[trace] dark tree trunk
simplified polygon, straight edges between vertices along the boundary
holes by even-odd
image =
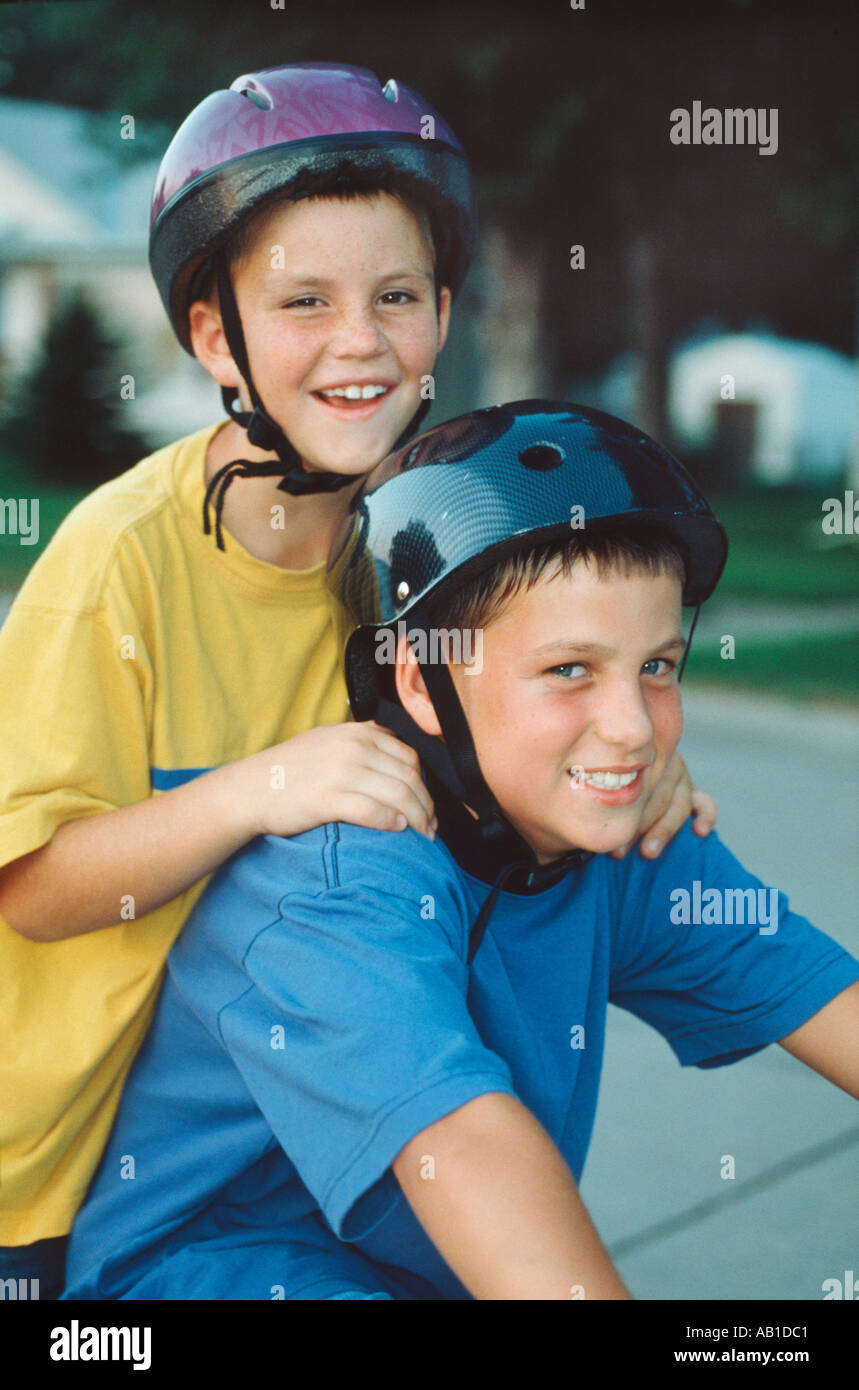
[[[658,249],[651,234],[639,233],[629,246],[627,257],[630,333],[630,347],[636,354],[639,367],[638,394],[635,423],[660,442],[670,444],[667,405],[668,383],[668,346],[664,312],[661,300]]]

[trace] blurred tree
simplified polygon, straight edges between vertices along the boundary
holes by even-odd
[[[124,408],[119,375],[114,364],[114,344],[103,332],[95,315],[83,301],[73,296],[60,308],[45,336],[40,355],[16,393],[12,412],[4,423],[0,443],[38,477],[56,484],[91,488],[122,472],[150,451],[143,441],[119,419]]]
[[[89,0],[79,4],[7,5],[0,14],[0,52],[8,55],[5,91],[135,115],[139,141],[119,142],[115,118],[108,137],[120,159],[153,146],[155,124],[176,125],[205,92],[254,67],[323,57],[367,66],[426,92],[458,132],[478,171],[482,220],[498,252],[487,281],[495,298],[484,340],[502,357],[497,380],[515,377],[518,355],[540,342],[542,390],[561,389],[573,373],[598,371],[620,348],[635,347],[643,358],[640,422],[665,437],[666,360],[670,344],[698,318],[716,313],[729,329],[762,320],[787,335],[814,339],[849,352],[853,347],[853,182],[859,135],[854,98],[858,8],[847,0],[765,0],[714,0],[702,7],[685,1],[597,0],[578,9],[562,1],[440,0],[404,11],[397,0],[367,0],[357,9],[341,0],[285,1],[284,8],[211,7],[209,0],[157,1],[130,9],[119,0]],[[761,156],[755,147],[678,147],[669,141],[670,113],[699,99],[705,106],[779,109],[779,151]],[[570,269],[570,246],[585,248],[585,270]],[[522,331],[507,332],[512,316]]]

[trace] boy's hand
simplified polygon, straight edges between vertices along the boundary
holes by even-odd
[[[699,836],[706,837],[715,826],[717,815],[717,804],[710,795],[692,785],[685,763],[679,753],[675,752],[644,806],[640,829],[640,852],[646,858],[655,859],[694,811],[693,829]],[[623,858],[631,846],[627,845],[613,852],[614,858]]]
[[[344,821],[370,828],[402,831],[407,825],[434,840],[436,826],[433,803],[422,778],[417,754],[380,725],[371,721],[320,726],[236,763],[233,768],[240,780],[241,814],[252,834],[291,836],[332,821]]]

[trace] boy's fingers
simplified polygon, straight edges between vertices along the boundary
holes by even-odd
[[[693,829],[700,837],[706,837],[714,828],[717,820],[718,808],[716,800],[709,794],[697,787],[693,787],[691,795],[693,816]]]
[[[434,816],[434,805],[430,794],[423,780],[418,766],[413,766],[375,747],[372,754],[360,768],[359,775],[363,776],[364,771],[381,774],[394,783],[400,782],[404,784],[424,809],[428,821]]]
[[[379,801],[371,796],[356,793],[349,796],[344,802],[339,818],[347,822],[369,828],[396,831],[401,831],[407,828],[410,822],[406,813],[397,809],[392,803]],[[431,840],[435,840],[435,825],[428,826],[422,820],[417,824],[412,824],[412,828]]]
[[[422,798],[399,774],[388,775],[374,768],[365,767],[361,770],[360,779],[343,796],[341,803],[341,819],[353,820],[356,797],[361,804],[356,822],[374,828],[393,828],[397,813],[405,816],[408,824],[419,833],[434,839],[432,804],[423,788],[425,794]],[[386,808],[388,815],[380,822],[378,807]]]
[[[339,819],[352,824],[374,829],[395,830],[405,829],[408,823],[407,817],[393,806],[379,801],[370,795],[356,792],[347,794],[343,799],[339,813]]]
[[[636,837],[639,841],[641,852],[647,857],[654,857],[689,816],[690,802],[683,781],[677,778],[672,784],[660,783],[645,807],[640,835]],[[623,851],[616,851],[616,857],[622,857]]]
[[[641,840],[640,851],[643,857],[650,859],[658,857],[665,845],[679,830],[688,818],[690,799],[693,815],[693,829],[700,837],[706,837],[716,825],[717,807],[715,800],[707,793],[698,788],[692,788],[689,800],[683,794],[684,788],[679,783],[667,812],[646,831]]]
[[[401,740],[391,731],[384,727],[370,722],[368,726],[371,736],[372,743],[383,751],[416,768],[420,766],[417,752]]]
[[[388,775],[403,778],[426,807],[428,819],[434,817],[434,804],[422,776],[419,758],[416,752],[383,727],[372,724],[372,745],[374,752],[372,766],[385,771]],[[384,762],[376,760],[376,750],[384,756]]]
[[[682,784],[678,784],[667,810],[663,815],[647,828],[640,840],[640,852],[644,858],[655,859],[660,854],[665,845],[677,832],[685,822],[689,814],[689,800],[683,793]]]

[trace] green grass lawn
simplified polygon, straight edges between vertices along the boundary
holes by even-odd
[[[825,489],[752,490],[711,499],[714,510],[728,531],[730,554],[718,592],[722,595],[791,601],[855,598],[859,592],[859,539],[825,538],[820,526]],[[21,546],[16,536],[0,535],[0,584],[7,588],[18,586],[68,511],[84,496],[83,490],[34,484],[0,457],[0,498],[36,494],[40,502],[40,540],[36,546]],[[816,539],[822,543],[817,549],[812,541]]]
[[[684,676],[684,685],[704,684],[725,689],[756,690],[799,701],[822,700],[848,701],[855,704],[859,699],[859,632],[846,632],[743,642],[740,653],[735,660],[722,660],[718,650],[697,648],[694,640]]]
[[[60,523],[72,508],[86,494],[83,489],[63,488],[36,484],[19,469],[0,456],[0,499],[39,498],[39,538],[36,544],[21,545],[18,535],[5,534],[5,513],[0,511],[4,526],[4,534],[0,534],[0,587],[11,590],[20,586],[32,565],[44,549]]]
[[[727,530],[730,555],[718,591],[721,596],[748,597],[788,601],[855,599],[859,593],[859,537],[827,537],[821,529],[822,501],[830,492],[823,488],[807,489],[750,490],[722,497],[710,497],[712,508]],[[844,496],[833,488],[831,494]]]

